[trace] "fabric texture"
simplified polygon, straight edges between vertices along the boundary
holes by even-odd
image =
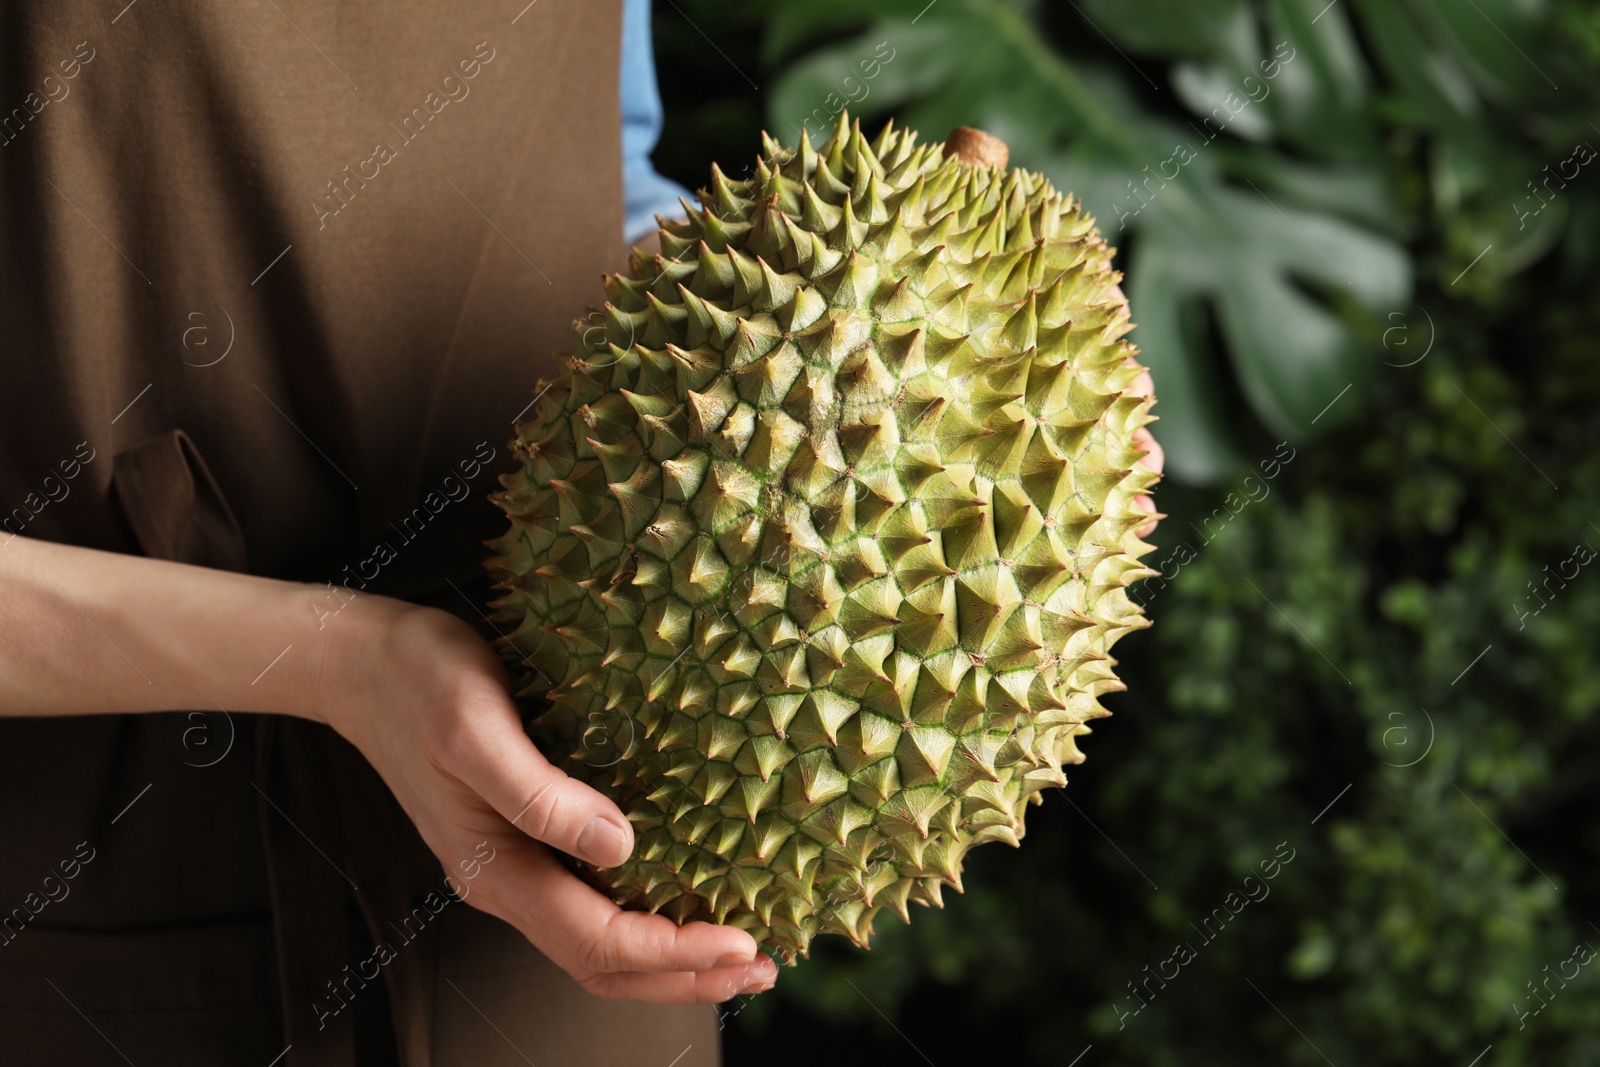
[[[0,257],[0,517],[8,533],[413,599],[447,608],[481,626],[482,543],[504,520],[483,497],[506,462],[506,439],[605,271],[617,267],[622,245],[620,0],[511,9],[483,0],[402,10],[370,0],[219,5],[190,0],[113,6],[23,0],[0,7]],[[218,708],[213,711],[0,721],[0,1064],[25,1066],[100,1062],[445,1067],[468,1063],[587,1062],[616,1049],[683,1066],[716,1062],[711,1008],[657,1008],[589,998],[509,927],[438,894],[444,874],[370,766],[331,730],[309,722]],[[331,621],[309,618],[303,642],[258,650],[262,668],[305,651]],[[484,1009],[470,1014],[440,997],[454,982]],[[394,945],[394,961],[373,966],[378,941]],[[144,685],[138,664],[128,663],[125,685]]]

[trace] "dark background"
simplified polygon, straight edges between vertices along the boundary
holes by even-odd
[[[667,121],[657,166],[695,189],[714,160],[735,174],[755,158],[763,126],[788,143],[844,105],[873,131],[890,115],[935,140],[962,123],[1003,135],[1014,159],[1081,195],[1119,251],[1144,360],[1154,369],[1168,470],[1152,562],[1168,576],[1145,595],[1155,626],[1117,646],[1129,692],[1113,698],[1066,790],[1032,811],[1022,849],[977,849],[944,910],[881,918],[870,954],[827,938],[767,996],[725,1006],[730,1065],[1010,1062],[1064,1064],[1600,1064],[1600,978],[1587,956],[1600,946],[1600,642],[1600,505],[1595,247],[1600,221],[1600,144],[1600,16],[1594,3],[1495,0],[1080,0],[1076,3],[660,0],[654,29]],[[1197,927],[1267,861],[1293,853],[1261,891],[1208,940]],[[1197,953],[1169,982],[1132,992],[1183,941]]]

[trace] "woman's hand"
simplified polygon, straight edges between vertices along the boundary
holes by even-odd
[[[1164,465],[1164,451],[1147,427],[1142,427],[1133,434],[1134,445],[1142,449],[1145,454],[1140,461],[1142,465],[1158,474],[1162,473]],[[1154,516],[1151,522],[1139,528],[1137,535],[1144,539],[1154,532],[1159,518],[1163,517],[1156,509],[1153,498],[1148,494],[1140,494],[1134,498],[1134,503],[1148,511]],[[1131,390],[1134,395],[1143,396],[1153,395],[1154,389],[1150,373],[1147,369],[1135,381]]]
[[[498,657],[467,624],[444,612],[368,596],[353,606],[358,623],[342,632],[323,664],[318,699],[328,722],[359,749],[379,772],[447,870],[486,840],[495,852],[472,882],[467,902],[510,923],[592,994],[663,1002],[715,1002],[771,988],[777,968],[745,931],[698,921],[681,927],[664,916],[623,910],[561,866],[552,848],[606,867],[621,863],[632,852],[633,831],[619,809],[606,797],[547,763],[524,733]]]
[[[362,594],[330,613],[331,589],[15,537],[0,545],[0,716],[71,715],[175,709],[218,709],[285,714],[327,722],[358,747],[383,778],[448,871],[486,840],[495,851],[472,883],[469,902],[509,922],[593,994],[668,1002],[713,1002],[770,987],[777,970],[744,931],[700,922],[680,927],[664,916],[622,911],[560,865],[550,847],[608,866],[620,863],[633,848],[632,830],[614,803],[546,763],[523,732],[498,657],[469,626],[445,612]]]

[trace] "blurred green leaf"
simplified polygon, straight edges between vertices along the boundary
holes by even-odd
[[[1248,4],[1242,0],[1079,0],[1079,6],[1097,32],[1108,33],[1124,46],[1147,54],[1170,58],[1208,58],[1227,52],[1231,43],[1250,26]]]
[[[1479,74],[1487,87],[1503,99],[1516,99],[1558,91],[1559,87],[1535,61],[1535,56],[1544,51],[1541,45],[1547,20],[1527,17],[1529,13],[1549,11],[1549,3],[1529,3],[1519,0],[1419,0],[1420,5],[1445,32],[1454,46]]]

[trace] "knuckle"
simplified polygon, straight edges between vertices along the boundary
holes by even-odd
[[[672,961],[681,954],[681,944],[682,928],[675,925],[668,925],[664,929],[654,926],[641,938],[643,951],[655,960]]]
[[[490,750],[472,716],[463,714],[459,701],[445,701],[433,714],[428,716],[424,725],[426,746],[437,765],[458,777],[477,774]]]
[[[608,926],[579,942],[576,952],[578,960],[586,969],[603,975],[618,970],[620,954],[615,939]]]
[[[450,718],[448,712],[432,717],[437,721],[429,732],[427,739],[427,746],[435,764],[442,770],[459,777],[469,773],[479,749],[477,742],[467,732],[444,728]]]
[[[547,781],[539,784],[533,791],[524,805],[523,812],[517,821],[518,827],[531,836],[542,841],[547,839],[552,830],[557,824],[562,801],[561,792],[553,788],[553,783]]]
[[[604,973],[615,973],[652,968],[669,957],[678,927],[669,923],[666,930],[659,929],[657,923],[642,921],[639,913],[619,912],[585,939],[579,946],[580,958],[589,969]]]

